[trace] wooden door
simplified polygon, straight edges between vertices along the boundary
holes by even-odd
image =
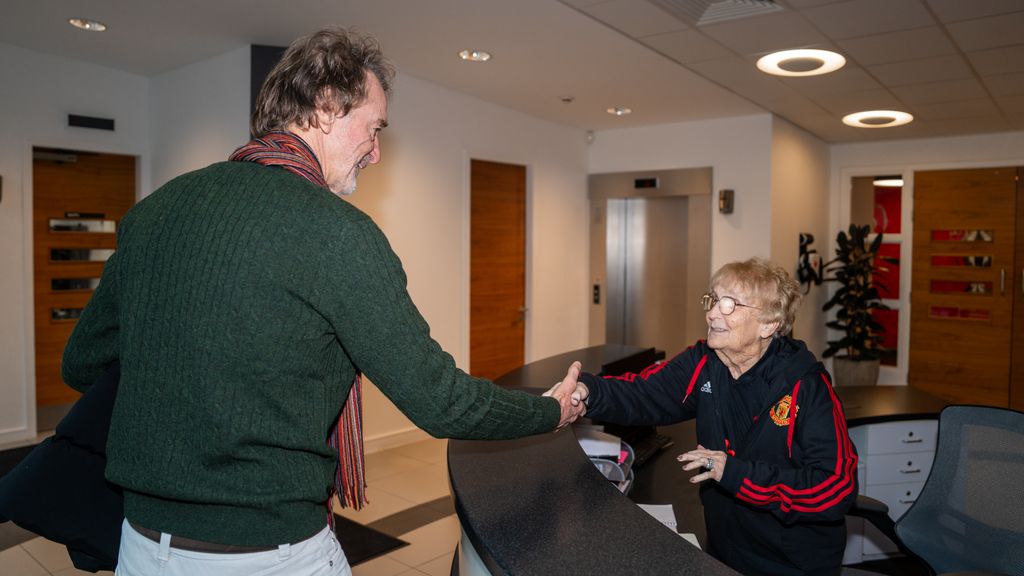
[[[1019,280],[1013,273],[1016,218],[1016,168],[982,169],[916,172],[914,179],[914,216],[910,348],[908,381],[912,385],[953,402],[1008,406],[1011,359],[1011,344],[1014,292]]]
[[[470,342],[470,373],[476,376],[493,379],[524,365],[525,320],[526,167],[472,159],[471,169]]]
[[[78,316],[88,301],[101,276],[105,260],[116,246],[116,226],[135,200],[135,158],[129,156],[35,148],[33,164],[34,316],[35,338],[36,400],[39,407],[72,403],[80,395],[61,381],[60,362],[64,347]]]
[[[1013,291],[1014,306],[1013,323],[1012,358],[1009,406],[1015,410],[1024,411],[1024,168],[1017,169],[1016,189],[1017,208],[1016,215],[1016,238],[1015,261],[1013,276],[1016,287]]]

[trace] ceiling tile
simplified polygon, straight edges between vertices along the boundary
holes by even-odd
[[[732,58],[710,60],[692,64],[688,67],[708,79],[748,99],[761,105],[787,99],[802,97],[799,93],[773,77],[768,76],[760,72],[750,63],[744,59],[736,57]]]
[[[845,0],[786,0],[785,3],[790,6],[796,9],[801,9],[810,7],[836,3]]]
[[[861,68],[850,66],[845,66],[835,72],[823,75],[804,77],[780,77],[779,80],[803,94],[813,98],[823,95],[839,93],[877,89],[884,88]]]
[[[921,104],[913,106],[913,113],[915,118],[923,120],[942,120],[960,118],[1000,117],[1001,113],[992,100],[985,98],[962,101],[946,102],[931,104]]]
[[[905,107],[890,91],[883,89],[854,92],[844,92],[820,95],[813,98],[820,106],[839,117],[852,113],[865,110],[898,109]]]
[[[988,117],[983,118],[961,118],[938,120],[923,120],[913,122],[907,126],[920,131],[922,136],[928,136],[937,132],[950,135],[960,135],[1007,131],[1013,128],[1004,118]]]
[[[941,21],[947,23],[1021,11],[1024,10],[1024,4],[1019,0],[926,0]]]
[[[889,87],[968,78],[973,75],[971,70],[966,61],[959,55],[932,58],[872,66],[868,67],[869,72],[879,79],[882,83]]]
[[[958,50],[938,26],[927,27],[838,41],[839,45],[847,55],[861,65],[865,66],[955,54]]]
[[[984,77],[983,82],[989,89],[992,95],[997,97],[1006,96],[1024,96],[1024,72]]]
[[[703,32],[720,43],[740,54],[751,56],[757,56],[778,50],[809,47],[823,47],[830,48],[828,40],[797,14],[790,12],[781,12],[700,27]]]
[[[976,99],[988,97],[983,87],[974,78],[955,80],[902,86],[891,89],[902,101],[911,106],[941,102]]]
[[[614,0],[604,3],[581,7],[580,9],[600,21],[632,37],[640,37],[687,29],[689,26],[664,10],[644,0]]]
[[[838,39],[852,38],[934,25],[934,20],[919,0],[855,0],[808,9],[801,12],[831,38]]]
[[[996,103],[1008,118],[1018,123],[1024,122],[1024,96],[1009,96],[1007,97],[996,97]]]
[[[999,47],[1024,44],[1024,11],[1011,14],[996,16],[949,24],[947,28],[955,41],[967,52]]]
[[[968,53],[967,56],[978,72],[983,76],[1021,71],[1024,71],[1024,45],[1020,45]]]
[[[580,8],[597,4],[605,3],[611,0],[557,0],[560,2],[567,5]]]
[[[640,39],[640,41],[657,51],[682,64],[686,64],[711,59],[729,57],[733,55],[731,51],[696,30],[691,29],[682,31],[650,36]]]

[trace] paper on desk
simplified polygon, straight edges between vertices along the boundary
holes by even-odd
[[[638,506],[657,520],[667,527],[678,533],[677,528],[676,520],[672,504],[662,505],[638,504]],[[680,536],[695,546],[701,548],[694,533],[679,533]]]
[[[588,456],[607,457],[618,457],[622,449],[621,440],[617,437],[592,427],[580,427],[575,430],[576,437],[584,451]]]

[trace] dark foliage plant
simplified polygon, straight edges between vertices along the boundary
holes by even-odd
[[[843,357],[855,361],[879,359],[882,351],[882,333],[885,329],[872,316],[872,310],[885,310],[890,309],[882,301],[878,288],[885,288],[874,280],[875,264],[883,235],[879,233],[870,243],[871,226],[851,224],[847,231],[840,231],[837,236],[836,256],[824,265],[825,281],[838,283],[839,287],[822,308],[826,312],[836,308],[835,319],[827,322],[826,326],[842,333],[842,338],[827,341],[828,348],[822,353],[824,357]]]

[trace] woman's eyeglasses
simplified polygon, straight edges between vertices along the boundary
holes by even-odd
[[[740,303],[734,298],[727,296],[719,297],[712,292],[704,294],[701,298],[701,301],[704,311],[711,311],[717,303],[720,311],[725,316],[731,315],[735,311],[736,307],[745,307],[759,309],[758,307]]]

